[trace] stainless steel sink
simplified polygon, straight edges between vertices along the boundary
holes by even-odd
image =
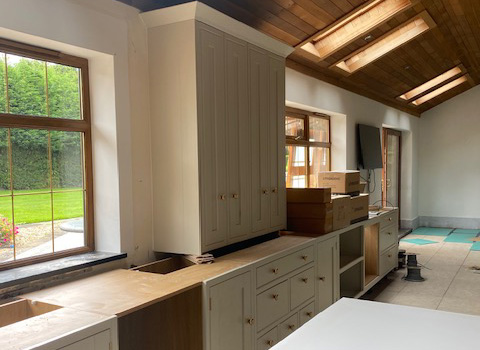
[[[61,307],[56,305],[35,301],[27,299],[18,299],[13,301],[0,305],[0,327],[2,327],[18,322],[37,316],[60,309]]]

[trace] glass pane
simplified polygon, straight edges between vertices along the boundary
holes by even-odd
[[[287,116],[285,119],[285,130],[286,136],[291,136],[295,137],[304,138],[305,133],[304,120],[300,118],[296,118]]]
[[[0,197],[0,263],[8,261],[13,260],[14,256],[14,250],[13,248],[14,240],[13,236],[16,230],[13,224],[12,209],[12,199],[11,195],[6,197]]]
[[[7,54],[8,76],[8,81],[10,113],[37,116],[47,116],[46,81],[45,62],[14,55]]]
[[[73,192],[54,193],[53,197],[54,213],[55,244],[54,248],[56,252],[69,249],[81,247],[85,246],[84,211],[84,191],[77,191]]]
[[[329,153],[330,153],[328,148],[320,147],[309,147],[309,163],[310,171],[309,175],[310,177],[310,181],[309,186],[314,188],[319,187],[318,182],[318,174],[321,172],[330,170],[329,159]]]
[[[15,194],[22,193],[43,192],[50,191],[49,170],[48,141],[48,131],[43,130],[25,129],[11,129],[12,156],[13,168],[13,180],[14,190]]]
[[[290,188],[303,188],[307,187],[307,156],[306,147],[298,146],[286,145],[286,186]]]
[[[10,194],[10,169],[9,154],[8,133],[8,129],[0,128],[0,195]]]
[[[56,118],[81,119],[80,82],[80,69],[63,65],[52,63],[47,63],[48,87],[48,100],[50,116]]]
[[[5,64],[5,55],[4,53],[0,53],[0,113],[6,113],[7,109],[6,108],[6,85]]]
[[[398,207],[398,188],[399,154],[400,153],[399,146],[399,137],[395,135],[389,134],[387,136],[387,154],[386,175],[386,179],[387,201],[386,206],[391,206]]]
[[[51,131],[52,166],[53,170],[53,177],[52,177],[54,189],[83,189],[83,169],[82,146],[82,134],[77,132]]]
[[[51,253],[53,252],[52,239],[52,217],[51,194],[41,194],[39,195],[20,195],[14,196],[14,214],[15,224],[18,228],[18,233],[16,237],[16,259],[19,259]]]
[[[322,142],[329,142],[329,120],[324,118],[309,116],[309,141]]]

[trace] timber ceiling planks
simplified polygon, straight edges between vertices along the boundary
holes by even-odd
[[[480,0],[411,0],[412,5],[402,9],[388,19],[320,59],[300,48],[301,44],[313,38],[320,32],[324,32],[359,9],[369,8],[381,0],[199,0],[204,3],[236,19],[286,43],[297,48],[288,58],[287,66],[333,84],[376,100],[401,110],[417,115],[459,94],[480,83]],[[348,75],[331,68],[334,64],[346,59],[356,51],[368,47],[371,42],[423,12],[428,13],[436,25],[404,44]],[[397,99],[401,95],[415,88],[462,63],[469,77],[468,81],[418,106],[411,105],[411,101]],[[146,11],[170,6],[189,1],[183,0],[118,0]],[[401,4],[406,0],[382,0]],[[373,39],[366,41],[365,39],[369,34]]]

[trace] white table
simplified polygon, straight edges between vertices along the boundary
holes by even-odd
[[[275,346],[271,350],[374,350],[464,350],[480,349],[480,316],[476,316],[375,302],[343,298],[307,323]]]

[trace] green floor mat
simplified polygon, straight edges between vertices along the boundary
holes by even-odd
[[[474,229],[456,229],[451,233],[454,234],[472,234],[476,235],[480,233],[480,230],[478,229],[472,230]]]
[[[475,251],[480,251],[480,242],[474,242],[470,250]]]
[[[471,244],[474,242],[470,239],[477,236],[475,235],[477,234],[453,234],[445,238],[444,242],[457,243],[467,243]]]
[[[447,236],[451,233],[453,229],[445,228],[436,228],[424,227],[420,227],[416,229],[410,234],[420,235],[435,236]]]
[[[437,243],[439,242],[429,240],[421,239],[402,239],[401,242],[405,242],[414,244],[419,245],[424,245]]]

